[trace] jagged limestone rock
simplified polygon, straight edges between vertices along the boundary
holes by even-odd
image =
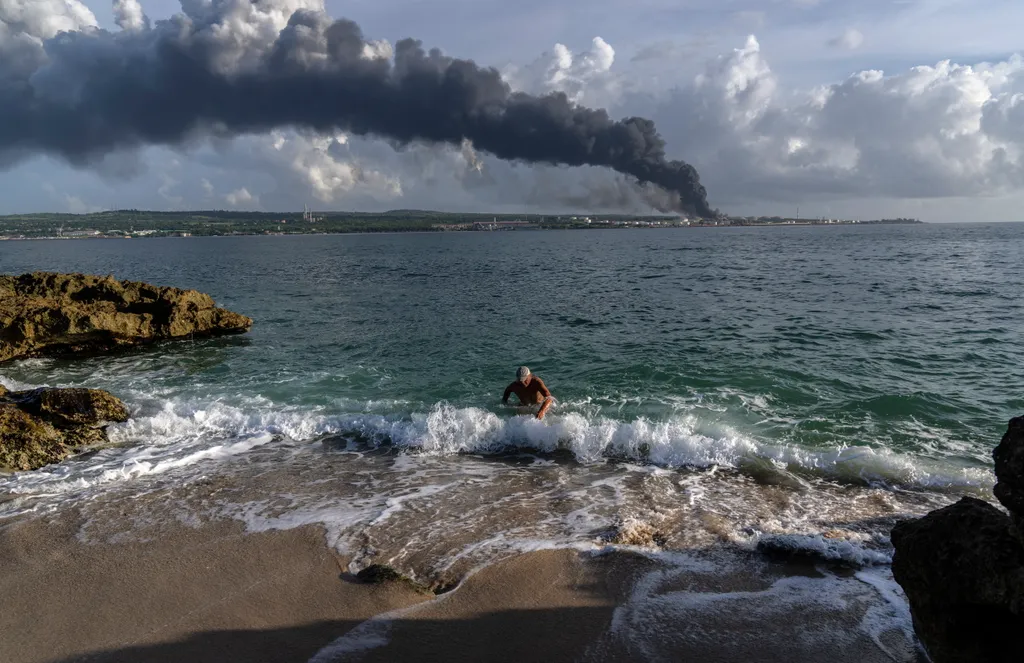
[[[916,631],[934,663],[1001,662],[1020,661],[1024,655],[1024,547],[1020,527],[1024,513],[1024,417],[1011,420],[1007,433],[993,454],[998,482],[993,493],[1010,511],[1010,515],[982,500],[966,497],[955,504],[932,512],[921,518],[900,523],[891,532],[895,551],[892,566],[893,574],[907,595]]]
[[[21,470],[29,470],[62,460],[70,453],[64,443],[63,435],[52,426],[41,420],[25,412],[12,403],[0,402],[0,467]]]
[[[1011,420],[1006,433],[993,453],[997,483],[994,489],[995,496],[1010,512],[1015,525],[1017,535],[1024,546],[1024,417],[1018,417]]]
[[[95,426],[105,422],[117,422],[126,421],[129,415],[127,407],[117,398],[104,390],[76,388],[50,389],[43,388],[9,395],[22,409],[55,425],[64,428],[71,428],[79,426]]]
[[[4,389],[0,392],[0,467],[19,470],[30,470],[63,460],[80,448],[105,443],[107,439],[105,429],[109,423],[126,421],[129,417],[128,409],[120,400],[105,391],[92,389],[43,389],[15,392]]]
[[[251,328],[252,320],[245,316],[217,307],[210,296],[197,291],[155,286],[140,282],[120,281],[110,276],[37,272],[18,276],[0,276],[0,361],[21,357],[91,354],[168,339],[201,337],[244,332]]]

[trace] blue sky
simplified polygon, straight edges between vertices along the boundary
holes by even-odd
[[[325,0],[328,15],[356,20],[368,39],[419,38],[426,46],[501,69],[514,87],[538,94],[565,88],[583,104],[607,107],[614,115],[637,114],[654,118],[668,142],[669,155],[689,160],[700,170],[712,204],[732,213],[792,213],[798,204],[810,214],[861,217],[911,215],[930,220],[1024,220],[1024,132],[1014,95],[1024,91],[1024,67],[1013,55],[1024,51],[1019,28],[1024,22],[1024,3],[1007,0],[765,0],[571,0],[562,2],[473,0]],[[197,143],[181,149],[149,148],[76,169],[51,156],[20,160],[0,175],[0,212],[85,211],[112,207],[294,209],[306,202],[321,209],[383,209],[403,207],[546,210],[572,206],[609,187],[614,175],[593,170],[507,165],[485,155],[469,158],[465,149],[422,147],[396,152],[382,142],[341,136],[314,136],[283,131],[276,135]],[[44,0],[0,0],[0,16],[11,39],[25,5]],[[119,31],[110,1],[83,0],[101,28]],[[178,0],[138,0],[151,21],[183,11]],[[316,0],[259,0],[266,12],[316,5]],[[551,178],[582,193],[570,199],[548,191]],[[45,0],[55,8],[77,0]]]

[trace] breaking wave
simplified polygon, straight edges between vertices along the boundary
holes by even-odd
[[[345,403],[346,409],[362,411],[337,414],[326,408],[282,407],[260,397],[237,403],[173,400],[138,408],[130,422],[111,426],[108,432],[114,446],[76,462],[64,463],[33,472],[0,477],[0,489],[12,493],[59,492],[170,471],[242,455],[262,447],[302,449],[308,443],[323,443],[356,451],[383,448],[400,453],[439,455],[472,454],[486,456],[525,452],[569,454],[576,463],[589,464],[621,461],[670,469],[720,467],[737,469],[771,481],[799,486],[804,477],[826,478],[862,484],[945,490],[988,491],[994,481],[989,470],[911,456],[881,448],[854,445],[817,449],[762,441],[722,423],[702,421],[695,413],[658,420],[639,418],[629,421],[569,411],[551,414],[542,422],[530,416],[509,416],[474,407],[458,407],[442,401],[423,412],[408,413],[408,403]]]

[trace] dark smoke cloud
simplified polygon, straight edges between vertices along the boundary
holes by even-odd
[[[664,144],[652,121],[637,117],[613,121],[604,110],[577,106],[560,93],[537,97],[512,91],[496,70],[423,49],[417,40],[398,41],[391,59],[365,56],[367,43],[356,23],[345,20],[332,21],[320,12],[299,10],[270,46],[225,66],[226,44],[210,37],[198,18],[180,15],[149,28],[113,33],[100,30],[61,33],[45,43],[48,62],[27,76],[0,70],[0,157],[41,152],[58,154],[80,166],[114,150],[152,144],[178,144],[196,136],[259,133],[284,126],[379,136],[402,145],[417,141],[458,145],[468,139],[474,147],[506,160],[575,166],[588,165],[608,167],[665,190],[676,207],[709,217],[712,213],[695,169],[684,162],[665,159]]]

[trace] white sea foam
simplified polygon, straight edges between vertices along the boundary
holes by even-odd
[[[50,494],[71,492],[120,481],[161,474],[205,461],[222,460],[242,454],[270,442],[275,438],[268,433],[262,433],[231,442],[198,449],[183,447],[169,450],[150,447],[139,447],[128,449],[106,449],[97,454],[100,460],[83,467],[81,463],[69,464],[54,464],[32,472],[16,473],[0,486],[12,494],[46,493]]]
[[[819,534],[769,534],[755,533],[746,543],[755,548],[760,544],[766,544],[772,551],[788,552],[795,555],[800,555],[823,561],[840,562],[857,567],[865,567],[891,564],[891,554],[863,547],[856,540],[827,538]]]
[[[903,504],[881,504],[894,491],[869,489],[852,491],[813,479],[779,502],[777,489],[740,472],[722,472],[717,468],[763,466],[778,473],[791,466],[777,458],[797,457],[798,450],[775,449],[719,425],[708,425],[691,416],[659,422],[641,420],[626,422],[571,412],[554,414],[542,421],[526,416],[507,418],[485,410],[440,404],[421,414],[332,414],[325,408],[279,407],[257,400],[200,404],[194,400],[139,407],[134,420],[114,428],[112,437],[123,445],[34,472],[0,476],[1,488],[21,496],[4,504],[3,515],[34,509],[33,503],[81,504],[120,484],[139,483],[126,494],[189,485],[179,493],[199,518],[236,518],[251,532],[321,525],[330,544],[352,562],[351,571],[381,560],[411,573],[456,577],[506,555],[549,547],[604,548],[609,528],[633,519],[650,523],[671,548],[700,547],[725,541],[756,544],[755,536],[787,536],[826,559],[841,559],[860,567],[887,562],[885,542],[857,540],[854,533],[839,541],[818,536],[827,527],[904,510]],[[569,452],[584,468],[559,456],[538,463],[517,455],[499,463],[457,456],[524,452],[528,450]],[[110,511],[96,512],[95,540],[111,536]],[[128,523],[183,517],[169,511],[157,517],[146,514]],[[349,441],[326,449],[318,441],[326,435]],[[823,452],[798,451],[825,467]],[[375,445],[387,445],[386,453],[364,453]],[[705,469],[677,472],[681,465]],[[215,478],[208,492],[203,477]],[[857,505],[863,496],[867,511]]]
[[[894,661],[914,661],[916,645],[905,602],[889,586],[883,574],[872,571],[858,574],[859,581],[826,573],[818,577],[788,576],[772,579],[769,570],[750,569],[749,564],[731,564],[727,556],[717,557],[710,569],[694,565],[691,554],[657,555],[663,566],[644,575],[634,584],[630,596],[615,609],[608,633],[595,646],[596,652],[616,643],[630,652],[633,657],[646,660],[669,660],[689,647],[713,649],[726,658],[747,659],[751,652],[775,646],[794,658],[824,658],[829,651],[842,652],[871,640]],[[729,591],[719,590],[713,578],[737,578],[750,576],[744,583],[762,587]],[[836,628],[835,617],[841,614],[860,621],[859,630]],[[764,638],[764,625],[772,625],[775,637]],[[828,615],[826,619],[817,620],[816,615]]]
[[[567,451],[580,463],[600,463],[610,459],[670,469],[725,467],[770,474],[783,483],[801,483],[791,471],[860,482],[941,489],[987,491],[994,481],[990,470],[959,467],[868,447],[814,449],[765,443],[723,424],[703,422],[692,414],[655,422],[644,418],[625,421],[573,412],[555,413],[540,421],[530,416],[503,417],[484,409],[439,403],[425,412],[365,413],[382,405],[343,403],[348,412],[316,407],[279,406],[261,397],[231,402],[184,399],[136,407],[131,421],[108,428],[110,440],[120,448],[107,449],[83,461],[52,466],[39,471],[0,477],[0,490],[21,494],[65,492],[231,458],[268,443],[275,436],[291,441],[308,442],[328,436],[342,437],[360,445],[387,445],[419,454],[437,455],[505,453],[518,450],[546,452]],[[696,486],[689,500],[700,500],[702,488]]]
[[[916,640],[911,612],[905,594],[892,575],[891,568],[875,568],[858,571],[854,577],[874,588],[884,603],[873,603],[864,614],[860,627],[892,661],[919,659],[914,653],[925,653]],[[904,637],[894,644],[892,639],[886,640],[881,636],[898,628]]]
[[[242,504],[223,504],[217,516],[241,521],[249,533],[279,530],[288,530],[310,525],[323,526],[328,543],[341,554],[355,556],[359,549],[351,540],[380,512],[383,496],[361,499],[351,499],[341,503],[333,497],[322,497],[318,500],[309,501],[284,495],[265,501],[255,501]],[[286,505],[281,504],[282,500],[287,501]]]
[[[956,468],[937,462],[931,463],[883,449],[852,447],[818,450],[762,443],[724,425],[707,426],[691,415],[656,422],[641,418],[630,422],[571,413],[551,415],[542,422],[526,415],[505,419],[479,408],[456,408],[443,402],[427,413],[396,421],[381,417],[359,417],[335,422],[335,431],[353,431],[370,439],[433,454],[476,453],[496,453],[518,448],[547,452],[569,450],[580,463],[595,463],[609,458],[643,462],[666,468],[720,466],[741,468],[767,464],[779,470],[802,470],[846,480],[901,484],[921,487],[984,490],[992,486],[992,472],[978,468]]]
[[[12,391],[17,391],[33,389],[39,386],[19,381],[1,374],[0,375],[0,385]]]
[[[294,440],[303,441],[322,435],[350,429],[359,416],[329,416],[316,409],[312,410],[278,406],[264,398],[253,398],[239,404],[191,399],[164,402],[159,409],[149,412],[137,412],[128,423],[112,425],[107,431],[112,442],[121,444],[136,443],[151,445],[235,437],[265,433],[284,436]]]
[[[309,660],[309,663],[338,663],[346,660],[349,656],[385,646],[389,643],[391,624],[395,617],[387,618],[382,617],[374,618],[360,624],[344,635],[340,637],[323,648]]]
[[[441,485],[426,485],[400,495],[387,497],[385,501],[385,507],[378,516],[369,523],[371,526],[380,524],[386,521],[393,515],[403,510],[405,503],[411,501],[430,497],[439,493],[452,486],[454,484],[443,484]]]
[[[350,656],[385,646],[390,642],[390,634],[392,623],[417,607],[413,606],[376,616],[361,623],[346,633],[322,648],[307,663],[339,663],[348,660]]]

